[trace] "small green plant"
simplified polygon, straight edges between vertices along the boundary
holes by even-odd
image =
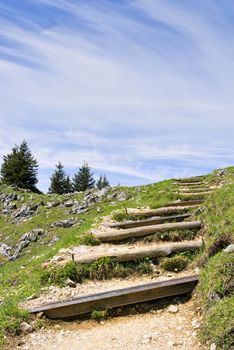
[[[87,235],[82,236],[80,239],[79,243],[84,245],[95,246],[100,245],[100,243],[101,243],[99,239],[97,239],[94,235],[90,234],[85,234]]]
[[[56,266],[42,272],[40,279],[42,285],[48,285],[53,284],[61,286],[65,286],[65,282],[68,278],[74,281],[79,281],[79,277],[77,273],[77,269],[76,264],[72,261],[70,262],[69,262],[65,265],[61,267],[56,267]]]
[[[91,318],[95,320],[100,321],[108,318],[109,316],[109,310],[93,310],[91,314]]]
[[[179,272],[185,269],[187,266],[189,262],[189,260],[187,257],[179,255],[178,255],[171,257],[162,259],[159,265],[159,268],[163,269],[163,270],[175,272]]]

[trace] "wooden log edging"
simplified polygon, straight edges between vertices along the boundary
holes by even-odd
[[[189,213],[184,213],[186,214],[168,216],[160,217],[154,217],[149,219],[133,221],[118,222],[108,225],[108,227],[113,228],[120,228],[124,229],[131,228],[147,226],[164,223],[166,221],[173,221],[179,222],[183,221],[191,216],[191,214]]]
[[[121,262],[132,261],[143,258],[147,257],[151,258],[160,257],[165,257],[170,255],[173,253],[177,253],[187,251],[195,251],[200,249],[203,245],[202,240],[190,240],[192,241],[174,242],[169,244],[153,245],[149,245],[127,250],[126,248],[121,251],[121,250],[115,252],[111,252],[92,253],[82,256],[78,257],[74,257],[75,263],[92,263],[96,261],[101,258],[107,257],[116,262]]]
[[[125,239],[140,237],[142,237],[160,232],[185,229],[200,229],[201,227],[201,222],[199,221],[191,221],[193,222],[188,222],[170,223],[154,225],[144,227],[140,227],[122,230],[123,231],[117,230],[102,232],[98,232],[93,235],[97,238],[102,242],[119,241]]]
[[[182,201],[170,202],[165,205],[165,207],[169,207],[173,206],[177,207],[180,206],[184,206],[188,207],[190,206],[199,205],[203,203],[204,203],[204,199],[195,199],[193,200],[188,200]]]
[[[148,283],[126,288],[97,293],[65,301],[45,304],[28,310],[30,314],[33,314],[41,312],[51,319],[64,319],[86,314],[98,309],[107,309],[154,300],[182,294],[191,293],[197,284],[199,279],[197,274],[184,277],[157,282]]]
[[[191,209],[200,207],[199,206],[199,204],[193,204],[195,205],[183,206],[178,206],[174,205],[170,207],[163,207],[155,209],[145,209],[141,210],[133,209],[127,209],[127,214],[132,217],[143,217],[162,216],[166,215],[175,214],[184,213],[190,210]]]
[[[191,196],[203,196],[208,195],[214,192],[215,191],[206,191],[202,192],[177,192],[178,195],[185,196],[185,197],[188,196],[188,197]]]

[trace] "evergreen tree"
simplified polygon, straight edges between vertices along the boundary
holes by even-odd
[[[92,174],[90,168],[86,162],[85,161],[81,168],[80,167],[78,173],[75,174],[73,180],[73,187],[74,191],[85,191],[86,189],[90,189],[94,187],[95,183],[95,181],[93,177],[93,172]]]
[[[68,183],[67,182],[68,179],[65,173],[64,168],[61,162],[59,160],[59,162],[56,166],[56,168],[50,179],[51,181],[51,183],[48,192],[51,193],[58,194],[62,194],[66,192]]]
[[[1,168],[1,173],[2,183],[10,185],[16,185],[21,188],[29,189],[35,192],[38,192],[38,190],[35,186],[38,181],[37,177],[38,165],[37,160],[33,157],[25,139],[20,145],[16,145],[12,149],[11,153],[3,157],[3,162]]]
[[[96,185],[98,189],[102,189],[106,187],[109,187],[110,185],[108,180],[106,176],[107,175],[103,175],[101,174],[98,180]]]
[[[73,192],[73,188],[72,183],[70,179],[69,175],[67,175],[64,185],[64,190],[65,192],[63,193],[69,193]]]

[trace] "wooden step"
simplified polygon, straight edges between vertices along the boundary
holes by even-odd
[[[88,295],[66,301],[46,304],[28,310],[31,314],[40,313],[41,312],[51,319],[64,319],[90,313],[94,310],[103,310],[147,301],[179,295],[192,292],[198,282],[198,275],[191,275],[185,277],[166,280],[158,282],[153,282],[145,284],[140,284],[132,287],[113,290]]]
[[[177,192],[177,194],[184,196],[189,196],[187,197],[192,196],[205,196],[210,194],[214,192],[215,191],[207,191],[205,192]]]
[[[137,227],[148,226],[156,224],[160,224],[165,222],[168,221],[172,221],[179,222],[183,221],[187,218],[191,216],[192,215],[188,213],[184,213],[186,214],[168,216],[160,217],[155,217],[148,219],[144,220],[132,221],[118,222],[108,225],[108,227],[113,228],[120,228],[124,229]]]
[[[174,184],[181,186],[199,186],[206,185],[206,183],[202,182],[177,182]]]
[[[112,247],[108,248],[108,252],[94,252],[76,256],[74,253],[74,261],[77,263],[91,263],[96,261],[99,259],[107,257],[113,261],[120,262],[132,261],[143,258],[148,257],[148,258],[163,257],[170,255],[173,253],[189,251],[195,251],[200,249],[203,245],[202,240],[192,240],[190,241],[176,242],[164,244],[154,244],[138,246],[131,245],[131,246]]]
[[[209,187],[205,188],[199,188],[195,187],[197,188],[179,188],[178,191],[183,192],[190,192],[192,191],[202,193],[210,190],[210,189]]]
[[[127,209],[127,214],[132,217],[146,217],[161,216],[173,214],[185,213],[194,208],[198,208],[200,204],[196,204],[187,206],[177,206],[177,202],[176,205],[171,206],[167,207],[167,206],[155,209]]]
[[[181,201],[171,202],[165,205],[165,207],[169,207],[173,206],[177,207],[180,206],[184,206],[188,207],[190,206],[199,205],[205,202],[204,201],[203,199],[193,199],[195,200],[191,200]]]
[[[174,230],[191,229],[200,229],[201,227],[201,222],[199,221],[194,221],[190,222],[168,223],[164,224],[154,225],[144,227],[140,227],[122,230],[114,230],[103,232],[98,232],[94,234],[96,238],[97,238],[102,242],[119,241],[125,239],[140,237],[142,237],[160,232],[170,231]]]

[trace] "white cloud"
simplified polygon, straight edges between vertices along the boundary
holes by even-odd
[[[69,14],[71,19],[46,28],[30,22],[30,16],[19,21],[2,20],[0,26],[1,36],[15,44],[10,47],[0,46],[0,73],[1,77],[0,98],[0,155],[7,153],[16,142],[27,139],[42,168],[53,168],[59,159],[68,167],[75,167],[85,159],[99,171],[106,171],[142,178],[148,181],[164,177],[184,175],[223,165],[230,164],[233,155],[230,151],[233,147],[233,95],[234,50],[228,41],[233,30],[225,15],[214,1],[198,2],[197,6],[171,1],[137,0],[128,2],[128,7],[113,5],[104,1],[95,4],[60,0],[41,0],[37,3],[54,5]],[[17,24],[27,19],[27,27]]]

